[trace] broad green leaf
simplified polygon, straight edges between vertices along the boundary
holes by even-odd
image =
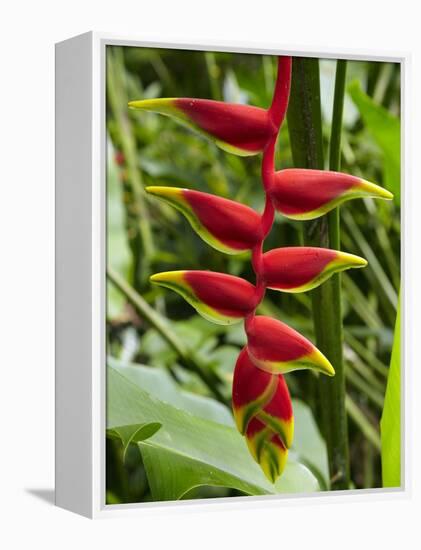
[[[172,405],[177,408],[191,413],[198,417],[210,420],[223,424],[234,426],[234,423],[232,415],[228,408],[211,398],[204,396],[197,395],[179,388],[176,383],[166,370],[160,368],[148,367],[143,365],[126,363],[109,357],[108,364],[140,388],[164,402]]]
[[[138,424],[122,426],[118,426],[107,430],[107,435],[108,437],[121,440],[123,445],[123,459],[125,456],[130,443],[137,443],[149,438],[157,432],[162,425],[158,423],[146,423],[144,424]]]
[[[400,120],[386,109],[377,103],[362,90],[361,85],[358,81],[353,81],[348,87],[348,92],[358,109],[369,133],[382,151],[384,164],[385,185],[394,195],[396,204],[400,204]]]
[[[109,357],[108,364],[143,390],[163,401],[199,417],[231,426],[235,426],[231,412],[223,405],[211,398],[194,394],[180,389],[166,370],[125,362]],[[294,441],[292,449],[297,459],[308,467],[316,477],[324,489],[328,488],[329,473],[326,446],[312,415],[310,408],[302,401],[298,399],[293,399],[293,406],[295,422],[295,430]],[[232,378],[232,372],[240,350],[233,346],[220,346],[212,356],[212,360],[218,360],[227,364],[224,372]]]
[[[182,455],[172,450],[158,448],[148,442],[144,442],[139,444],[149,481],[151,492],[155,500],[173,500],[181,498],[193,488],[201,486],[215,486],[236,488],[248,494],[254,495],[283,493],[308,492],[318,491],[317,481],[314,477],[310,490],[303,487],[311,480],[306,480],[307,476],[312,475],[306,467],[298,462],[290,459],[283,475],[275,484],[270,492],[247,488],[243,481],[242,488],[238,481],[230,482],[226,472],[205,461]],[[223,447],[217,449],[223,452]]]
[[[307,467],[290,458],[284,473],[275,485],[269,483],[260,469],[250,456],[244,440],[234,427],[211,421],[189,413],[162,401],[142,389],[114,368],[109,365],[107,380],[107,428],[112,429],[123,426],[156,422],[163,425],[151,438],[139,443],[153,497],[156,500],[172,500],[181,498],[186,492],[194,487],[206,485],[215,485],[233,488],[250,495],[259,495],[296,492],[303,493],[315,492],[319,489],[317,480]]]
[[[400,487],[401,483],[401,463],[400,459],[401,441],[401,417],[400,413],[401,403],[400,397],[401,393],[400,374],[400,368],[401,364],[400,355],[400,304],[399,304],[396,321],[391,361],[387,384],[384,407],[381,422],[381,445],[382,471],[383,487]]]
[[[293,399],[294,423],[294,440],[292,448],[296,453],[300,461],[309,467],[318,479],[323,489],[329,489],[329,478],[328,459],[326,445],[319,431],[316,423],[313,417],[310,407],[306,405],[303,401],[297,399]]]

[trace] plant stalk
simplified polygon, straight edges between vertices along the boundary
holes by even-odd
[[[107,267],[107,276],[109,280],[127,299],[143,318],[152,325],[176,353],[184,366],[198,375],[205,384],[216,399],[228,406],[229,404],[228,400],[224,397],[219,388],[220,379],[211,371],[207,367],[177,335],[171,328],[163,317],[146,302],[142,296],[137,293],[135,289],[128,284],[123,277],[109,266]]]
[[[347,415],[345,405],[345,377],[343,355],[343,333],[341,307],[340,275],[336,274],[325,283],[311,292],[313,319],[317,345],[332,363],[336,373],[333,378],[320,377],[318,381],[319,411],[321,418],[321,427],[327,446],[332,490],[348,489],[350,480]],[[294,165],[301,168],[324,169],[323,141],[320,96],[320,87],[319,64],[317,59],[294,58],[293,62],[291,96],[288,112],[288,124]],[[339,209],[335,210],[326,215],[304,225],[304,241],[306,245],[340,249]],[[346,61],[338,61],[336,73],[332,127],[330,145],[329,168],[338,171],[340,162],[340,145],[346,69]]]
[[[124,168],[121,172],[123,187],[123,204],[125,208],[126,220],[126,231],[133,261],[132,274],[132,281],[135,288],[139,291],[143,286],[145,281],[150,273],[150,264],[155,251],[141,174],[138,165],[136,147],[130,120],[127,113],[127,97],[122,77],[123,71],[122,60],[116,55],[116,51],[108,51],[107,58],[107,101],[112,117],[115,121],[114,129],[110,133],[117,149],[123,153],[124,161]]]

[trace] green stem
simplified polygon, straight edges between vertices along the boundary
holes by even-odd
[[[196,357],[190,348],[184,344],[184,343],[171,328],[165,319],[155,310],[126,282],[124,278],[109,266],[107,269],[107,276],[110,281],[127,299],[148,323],[156,329],[157,331],[176,353],[185,367],[197,374],[209,389],[214,396],[221,402],[227,405],[229,404],[219,389],[219,379],[213,372],[209,371],[200,359]]]
[[[218,78],[219,70],[218,66],[216,62],[215,55],[213,52],[205,52],[205,58],[208,74],[209,81],[212,95],[212,98],[216,100],[222,100],[219,88],[219,82]]]
[[[335,82],[334,99],[330,143],[329,166],[330,170],[339,170],[340,166],[341,150],[341,141],[342,121],[345,91],[346,71],[346,60],[338,60],[337,62]],[[338,212],[335,208],[334,212]]]
[[[142,288],[142,284],[150,272],[150,263],[155,251],[148,213],[145,201],[145,195],[142,178],[138,165],[136,146],[131,124],[128,114],[127,102],[128,100],[124,85],[122,61],[117,54],[118,50],[110,50],[107,54],[107,103],[115,123],[113,129],[110,133],[118,148],[124,155],[124,168],[122,172],[123,188],[123,202],[126,214],[126,231],[133,259],[133,283],[136,289]]]
[[[336,274],[328,281],[311,293],[313,317],[317,346],[328,357],[335,369],[336,375],[332,378],[320,377],[318,382],[319,396],[319,410],[321,417],[321,426],[327,444],[331,485],[331,490],[348,489],[350,482],[347,416],[345,406],[345,377],[343,355],[343,336],[340,287],[340,277]],[[288,113],[288,123],[292,152],[295,166],[305,168],[324,169],[322,125],[321,113],[319,64],[317,59],[294,58],[293,65],[291,97]],[[340,249],[339,210],[335,209],[331,213],[305,225],[304,232],[304,241],[308,245]],[[337,65],[334,100],[329,166],[331,170],[338,170],[340,157],[340,140],[345,83],[346,61],[339,61]]]

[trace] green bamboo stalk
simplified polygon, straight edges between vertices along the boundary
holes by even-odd
[[[320,91],[318,61],[304,58],[293,58],[290,100],[287,113],[287,120],[294,166],[305,168],[323,168],[323,146],[321,122]],[[313,411],[318,422],[320,429],[324,433],[324,420],[321,415],[322,405],[318,388],[318,384],[311,372],[305,372],[301,374],[300,384]],[[311,228],[310,224],[298,224],[298,245],[306,245],[307,238],[306,234]],[[299,299],[301,294],[293,295]]]
[[[108,266],[107,271],[107,276],[109,280],[127,299],[147,322],[157,330],[158,332],[176,353],[184,366],[197,374],[217,399],[228,406],[230,402],[225,399],[219,388],[219,384],[221,381],[214,372],[209,370],[193,352],[177,335],[171,328],[169,324],[157,311],[153,309],[135,289],[130,286],[120,274]]]
[[[331,279],[311,293],[313,317],[317,344],[333,365],[337,374],[332,378],[320,377],[318,381],[319,397],[319,412],[321,416],[321,428],[327,444],[331,485],[331,490],[348,489],[350,482],[347,416],[345,406],[345,379],[343,355],[343,337],[339,275],[334,275]],[[293,63],[291,97],[288,113],[288,124],[293,158],[295,167],[324,169],[323,141],[320,96],[320,87],[319,64],[317,59],[294,58]],[[331,213],[305,225],[304,230],[304,240],[307,245],[320,246],[340,249],[339,210],[335,209]],[[346,61],[338,61],[336,75],[329,164],[330,169],[338,171],[340,156],[340,142],[346,70]]]

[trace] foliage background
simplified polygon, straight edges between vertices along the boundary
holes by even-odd
[[[107,117],[108,141],[107,183],[108,202],[108,263],[154,310],[161,320],[170,319],[167,329],[177,335],[201,366],[200,374],[167,343],[151,320],[138,312],[114,283],[108,285],[107,344],[112,374],[108,379],[109,387],[117,372],[127,380],[133,368],[143,400],[151,396],[190,414],[193,399],[203,415],[220,423],[231,423],[228,403],[232,371],[239,351],[245,340],[241,324],[230,328],[207,324],[177,295],[149,286],[149,274],[170,269],[210,269],[231,273],[253,280],[248,257],[225,257],[202,242],[178,213],[144,194],[144,185],[172,185],[198,189],[239,200],[260,211],[263,203],[258,157],[240,158],[225,153],[165,117],[149,113],[130,113],[126,106],[129,99],[178,96],[214,98],[266,107],[271,100],[275,74],[274,58],[251,55],[135,48],[107,47]],[[397,198],[394,204],[368,200],[351,202],[342,208],[342,243],[344,250],[367,257],[370,266],[364,270],[350,272],[342,276],[347,374],[347,404],[353,486],[357,488],[381,487],[379,423],[383,407],[392,344],[400,277],[399,158],[400,73],[398,64],[349,61],[342,145],[342,170],[391,188]],[[169,485],[171,460],[153,473],[146,463],[146,442],[156,440],[165,429],[165,417],[154,433],[149,428],[125,448],[121,435],[109,429],[107,441],[107,502],[112,503],[145,501],[159,498],[196,498],[250,494],[243,486],[214,487],[212,483],[193,488],[192,464],[183,478],[187,492],[164,494],[161,487]],[[324,443],[316,427],[318,403],[308,376],[292,372],[287,378],[295,404],[297,428],[295,456],[318,481],[315,485],[293,472],[288,477],[292,484],[279,490],[306,491],[329,488]],[[308,294],[291,295],[268,292],[260,310],[285,321],[314,341]],[[326,148],[330,129],[335,61],[321,59],[321,97]],[[266,244],[267,249],[300,243],[299,223],[278,217]],[[277,168],[292,166],[287,124],[283,126],[278,142]],[[132,388],[128,385],[122,388],[123,399],[119,409],[129,406],[126,397]],[[213,386],[215,379],[219,391],[216,397]],[[224,454],[224,449],[215,449],[215,454]]]

